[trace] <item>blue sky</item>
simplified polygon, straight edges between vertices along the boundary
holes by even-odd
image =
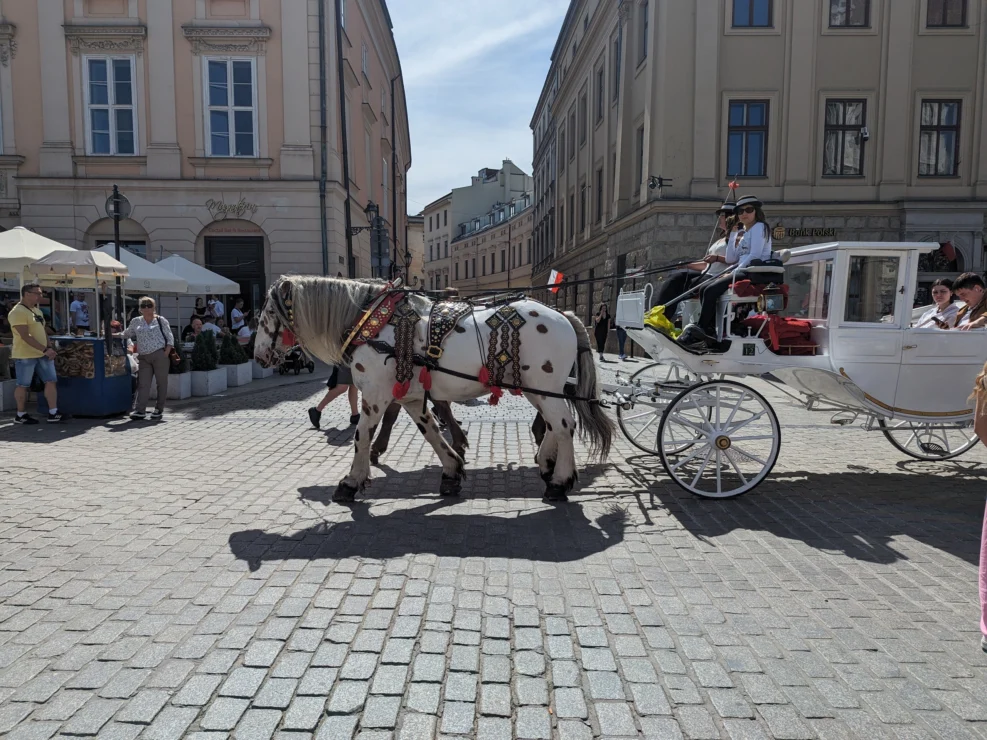
[[[388,5],[405,81],[412,142],[412,167],[409,173],[408,211],[413,214],[454,187],[469,185],[469,177],[484,167],[499,167],[503,159],[509,158],[530,175],[533,143],[529,123],[549,66],[551,52],[568,5],[568,0],[389,0]]]

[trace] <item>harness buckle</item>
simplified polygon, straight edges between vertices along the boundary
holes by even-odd
[[[426,350],[426,355],[430,358],[434,360],[440,359],[443,353],[443,349],[440,347],[434,345],[430,345]]]

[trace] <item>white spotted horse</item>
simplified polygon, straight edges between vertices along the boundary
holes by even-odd
[[[355,454],[349,474],[338,484],[333,501],[350,502],[370,479],[371,433],[393,401],[403,407],[438,455],[442,468],[441,495],[458,495],[464,474],[463,459],[444,439],[426,401],[464,402],[488,394],[494,404],[504,391],[523,396],[537,409],[536,434],[542,434],[535,460],[546,483],[545,500],[565,501],[577,478],[574,443],[577,426],[597,458],[606,459],[614,434],[614,424],[599,402],[596,372],[587,331],[581,321],[571,313],[562,313],[520,294],[482,304],[470,302],[433,302],[428,296],[381,281],[290,275],[278,279],[271,287],[259,321],[254,358],[264,367],[279,365],[285,354],[282,329],[289,329],[307,352],[329,364],[347,364],[365,401],[355,437]],[[570,369],[576,367],[577,384],[568,384]]]

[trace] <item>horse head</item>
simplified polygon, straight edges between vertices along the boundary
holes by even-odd
[[[284,359],[288,349],[284,345],[284,329],[291,329],[293,325],[292,294],[292,286],[289,279],[282,277],[272,284],[260,315],[255,341],[254,358],[258,364],[265,368],[278,366]]]

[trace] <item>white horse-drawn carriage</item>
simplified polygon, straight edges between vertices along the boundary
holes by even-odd
[[[792,390],[809,410],[830,410],[837,425],[861,420],[866,429],[880,430],[899,451],[922,460],[943,460],[963,454],[976,444],[970,396],[973,381],[987,358],[987,337],[984,330],[961,331],[911,327],[919,257],[939,246],[933,243],[836,242],[795,248],[784,253],[784,266],[751,268],[760,286],[730,289],[719,301],[715,350],[695,349],[644,322],[652,289],[620,293],[616,321],[655,362],[605,388],[615,399],[620,427],[629,440],[644,451],[657,454],[669,476],[684,489],[701,496],[725,498],[751,491],[769,474],[778,457],[782,433],[775,412],[762,394],[737,380],[753,376]],[[697,311],[697,301],[684,301],[682,309],[686,316]]]

